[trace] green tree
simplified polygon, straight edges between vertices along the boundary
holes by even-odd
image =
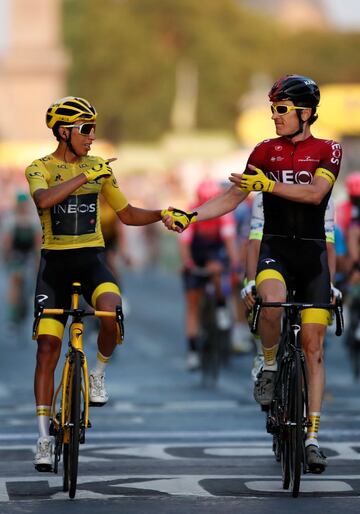
[[[303,73],[314,77],[319,83],[341,81],[360,81],[356,50],[360,41],[360,34],[349,34],[320,32],[288,33],[284,27],[252,10],[235,0],[137,0],[64,0],[64,26],[65,40],[72,56],[72,65],[69,78],[69,93],[88,97],[97,107],[101,115],[100,134],[116,141],[120,139],[156,139],[170,128],[170,115],[175,93],[175,77],[178,64],[185,61],[191,62],[198,72],[199,91],[197,115],[198,129],[232,129],[237,113],[239,98],[248,91],[251,77],[260,71],[274,78],[286,73]]]

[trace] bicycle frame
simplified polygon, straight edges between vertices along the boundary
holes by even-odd
[[[61,381],[54,395],[51,412],[51,417],[57,429],[62,429],[64,437],[63,442],[67,443],[69,438],[68,423],[69,406],[71,399],[69,393],[69,389],[72,377],[71,370],[72,366],[71,361],[71,356],[74,351],[78,351],[81,355],[81,359],[84,384],[82,388],[82,393],[84,401],[84,418],[83,420],[84,428],[89,428],[89,389],[88,368],[86,356],[83,349],[83,342],[84,324],[80,316],[75,314],[72,322],[70,326],[70,334],[69,349],[66,355]],[[76,288],[72,295],[72,310],[76,312],[79,307],[79,301],[80,291]],[[61,405],[60,410],[61,416],[60,420],[56,420],[56,407],[57,399],[61,389]],[[52,309],[44,309],[43,314],[49,314]]]

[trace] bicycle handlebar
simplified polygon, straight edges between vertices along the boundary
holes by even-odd
[[[121,306],[120,305],[116,306],[116,312],[108,311],[91,310],[79,309],[67,309],[45,308],[41,305],[37,304],[33,326],[33,338],[37,337],[36,336],[37,330],[40,320],[43,315],[69,315],[79,319],[89,316],[104,317],[109,317],[116,318],[117,323],[119,328],[121,341],[124,337],[124,318]]]
[[[312,303],[290,302],[263,302],[260,297],[256,297],[255,304],[253,308],[254,315],[251,324],[250,331],[255,334],[256,333],[261,309],[267,307],[275,308],[294,309],[297,311],[310,308],[318,309],[335,310],[336,326],[336,330],[335,332],[336,336],[340,336],[343,332],[344,328],[342,301],[338,298],[335,303]]]

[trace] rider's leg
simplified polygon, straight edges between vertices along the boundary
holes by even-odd
[[[90,401],[93,406],[103,406],[108,400],[108,395],[105,386],[105,369],[115,348],[117,343],[120,342],[119,337],[118,326],[115,318],[107,317],[100,317],[100,328],[98,338],[98,349],[95,366],[92,369],[89,375],[90,395]],[[103,292],[96,297],[94,301],[97,310],[108,311],[116,311],[116,306],[121,304],[121,299],[120,295],[114,292]]]
[[[116,319],[108,317],[102,317],[100,320],[100,329],[98,337],[98,349],[102,356],[106,358],[110,358],[115,348],[118,341],[118,331]],[[121,304],[121,297],[117,294],[110,292],[106,292],[99,295],[96,300],[96,310],[109,311],[115,312],[116,306]]]
[[[254,387],[254,397],[257,402],[263,406],[269,406],[273,398],[275,385],[275,379],[277,368],[277,364],[276,357],[280,338],[282,309],[276,308],[263,308],[260,313],[259,326],[259,333],[262,343],[262,349],[264,357],[264,363],[257,376]],[[256,286],[259,296],[266,302],[280,302],[285,300],[286,296],[286,290],[285,283],[279,273],[274,270],[266,270],[258,274],[256,281]],[[273,278],[274,275],[280,278]]]
[[[259,333],[261,340],[264,357],[264,369],[273,370],[277,370],[276,358],[280,336],[281,328],[282,309],[276,308],[265,308],[261,310],[259,322]],[[261,280],[261,274],[264,272],[260,272],[257,279],[257,292],[264,302],[283,302],[286,298],[286,287],[284,280],[270,278]]]
[[[12,273],[9,280],[8,297],[9,321],[15,322],[22,321],[18,319],[19,311],[19,301],[23,283],[23,277],[21,271],[17,270]]]
[[[203,290],[202,286],[197,288],[189,289],[185,292],[186,310],[185,314],[186,318],[185,324],[186,336],[188,343],[188,351],[198,351],[197,342],[199,335],[199,318],[200,302],[203,294]]]
[[[45,436],[49,434],[49,421],[50,411],[54,390],[54,374],[61,350],[61,339],[51,335],[40,335],[37,341],[38,345],[36,366],[34,384],[39,433],[40,436]]]
[[[324,363],[323,346],[326,328],[324,325],[315,323],[302,323],[301,340],[307,366],[308,385],[309,395],[309,412],[312,425],[308,430],[307,437],[307,444],[317,444],[317,440],[321,409],[325,385],[325,370]]]

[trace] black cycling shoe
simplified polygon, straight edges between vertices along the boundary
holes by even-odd
[[[310,445],[305,448],[306,453],[306,457],[308,472],[316,474],[321,474],[325,469],[327,465],[326,458],[324,454],[320,449],[320,448],[315,445]]]

